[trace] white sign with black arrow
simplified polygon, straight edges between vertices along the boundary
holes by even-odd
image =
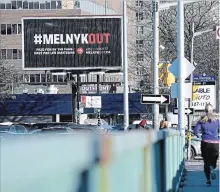
[[[170,102],[170,95],[160,95],[146,94],[142,94],[141,97],[141,103],[144,104],[169,104]]]
[[[194,114],[194,108],[185,108],[185,113],[186,115],[190,115]],[[178,114],[178,108],[174,108],[173,113],[174,114]]]

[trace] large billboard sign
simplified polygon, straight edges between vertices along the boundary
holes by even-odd
[[[199,110],[204,110],[205,106],[210,103],[211,104],[213,105],[214,109],[216,109],[216,81],[215,83],[216,77],[214,76],[203,76],[195,75],[193,78],[193,86],[192,103],[192,107],[196,110],[201,111]]]
[[[23,68],[25,70],[52,70],[63,69],[69,70],[73,69],[78,70],[101,69],[120,69],[122,65],[122,20],[121,16],[106,16],[104,17],[62,17],[43,18],[39,17],[27,18],[22,18],[22,26],[23,34],[22,32]]]

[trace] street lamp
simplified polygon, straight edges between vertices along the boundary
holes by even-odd
[[[162,10],[168,9],[173,6],[177,6],[178,3],[177,2],[169,3],[159,3],[159,0],[152,0],[153,8],[152,12],[153,20],[153,64],[152,71],[153,89],[153,94],[159,94],[159,89],[158,76],[159,78],[158,71],[159,53],[159,46],[160,48],[159,41],[159,11]],[[159,121],[158,123],[159,117],[159,108],[158,104],[154,104],[153,107],[153,114],[154,112],[153,119],[153,127],[154,129],[158,129],[159,127]],[[191,0],[182,2],[184,4],[188,4],[198,2],[202,0]]]

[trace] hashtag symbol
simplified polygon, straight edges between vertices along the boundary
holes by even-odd
[[[42,35],[40,34],[35,34],[34,37],[34,43],[37,44],[41,44],[42,42]]]

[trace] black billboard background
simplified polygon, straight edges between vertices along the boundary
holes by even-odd
[[[79,19],[67,18],[45,19],[23,19],[23,34],[24,68],[34,69],[39,68],[64,68],[96,68],[121,67],[122,57],[122,49],[121,40],[122,36],[121,27],[121,18],[87,18]],[[85,34],[88,33],[110,33],[109,44],[42,44],[34,44],[34,35],[37,34]],[[80,47],[84,49],[89,48],[99,48],[108,47],[108,50],[112,53],[108,54],[85,54],[85,51],[82,55],[77,54],[73,55],[68,54],[60,55],[55,54],[53,55],[35,55],[34,53],[37,48],[75,48],[75,50]]]

